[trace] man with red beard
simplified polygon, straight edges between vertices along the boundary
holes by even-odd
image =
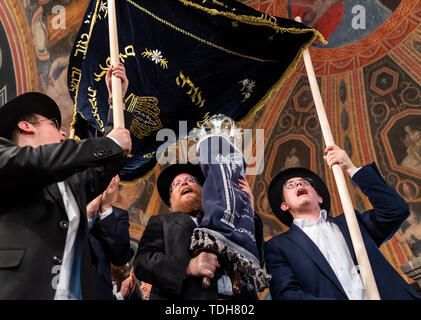
[[[216,255],[209,252],[202,252],[193,258],[189,251],[193,231],[200,222],[203,215],[202,202],[202,188],[205,178],[199,165],[185,164],[175,164],[164,169],[158,178],[157,187],[161,198],[171,209],[171,213],[153,216],[149,219],[148,223],[139,242],[138,251],[134,261],[134,269],[136,277],[140,280],[152,284],[150,299],[213,300],[221,298],[221,285],[214,282],[209,289],[202,289],[202,277],[214,278],[215,272],[220,265]],[[255,213],[256,237],[260,243],[261,249],[263,232],[261,219]],[[250,189],[246,180],[239,180],[239,187],[248,194],[252,205],[254,200]],[[241,299],[256,298],[247,296],[229,297],[223,296],[223,298]]]
[[[307,300],[312,299],[338,299],[363,300],[367,298],[361,278],[347,225],[343,214],[333,218],[329,216],[330,206],[330,196],[327,187],[319,176],[306,168],[289,168],[276,175],[270,184],[268,194],[270,205],[277,218],[291,229],[267,241],[264,248],[267,272],[273,276],[270,285],[270,292],[273,299]],[[392,237],[409,214],[408,204],[383,179],[375,163],[356,168],[345,151],[334,145],[326,148],[325,159],[330,168],[337,163],[369,199],[374,208],[362,213],[356,211],[356,215],[381,299],[421,299],[416,292],[385,259],[379,249],[382,244]]]

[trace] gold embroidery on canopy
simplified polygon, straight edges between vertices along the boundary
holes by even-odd
[[[206,101],[207,100],[202,98],[202,93],[199,89],[201,88],[195,86],[189,77],[184,76],[184,75],[181,70],[179,74],[180,75],[176,78],[176,82],[178,86],[182,88],[187,84],[187,88],[191,87],[190,88],[190,89],[186,94],[190,96],[191,100],[194,104],[200,108],[204,106],[204,105]]]
[[[156,131],[162,128],[162,124],[159,118],[160,110],[157,105],[158,105],[158,99],[154,97],[139,97],[133,94],[132,94],[126,99],[127,111],[132,114],[133,118],[130,125],[130,131],[136,138],[141,139],[146,136],[149,136],[152,131]]]
[[[152,50],[148,50],[146,47],[145,50],[141,55],[146,58],[157,64],[159,63],[162,68],[164,69],[168,69],[168,62],[164,57],[163,59],[161,51],[157,50],[158,49]]]
[[[74,104],[74,110],[72,122],[70,125],[70,130],[69,137],[71,140],[74,136],[75,131],[75,127],[77,120],[77,102],[79,90],[79,83],[82,76],[82,73],[80,69],[80,75],[79,80],[73,89],[74,91],[75,89]],[[89,35],[88,36],[86,46],[88,47],[94,25],[95,25],[97,16],[98,14],[98,9],[101,2],[102,1],[97,1],[94,12],[94,14],[91,20],[84,21],[83,23],[90,23]]]
[[[88,99],[91,105],[92,109],[92,113],[94,118],[100,127],[101,132],[104,132],[105,130],[103,122],[100,117],[98,112],[97,99],[97,90],[95,90],[90,87],[88,87],[88,94],[89,99]]]
[[[244,15],[238,15],[231,12],[219,11],[215,9],[210,9],[206,7],[200,5],[187,0],[177,0],[184,4],[206,12],[212,15],[219,15],[235,20],[248,24],[254,25],[265,26],[271,27],[278,32],[288,32],[298,34],[313,32],[316,36],[324,44],[328,44],[320,32],[313,28],[308,29],[290,28],[278,27],[276,18],[270,15],[262,13],[261,17],[252,16]]]
[[[94,72],[94,76],[95,76],[94,80],[99,83],[106,74],[108,70],[111,66],[111,58],[107,57],[105,64],[105,67],[100,64],[99,65],[99,69],[102,71],[97,73]],[[122,52],[119,53],[119,58],[122,63],[124,63],[126,59],[130,56],[131,56],[135,57],[136,55],[133,45],[129,45],[124,48],[124,53]]]
[[[140,10],[144,12],[160,22],[163,23],[177,31],[205,44],[220,50],[234,55],[253,60],[261,62],[280,62],[277,60],[273,60],[263,59],[251,56],[236,52],[213,43],[197,36],[176,26],[173,24],[159,17],[131,0],[125,0]]]

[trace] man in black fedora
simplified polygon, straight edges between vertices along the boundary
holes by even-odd
[[[273,299],[291,299],[296,300],[307,299],[347,299],[362,300],[367,298],[359,272],[356,259],[344,214],[334,217],[330,216],[330,196],[326,185],[318,175],[305,168],[290,168],[282,171],[274,177],[269,186],[268,196],[271,207],[277,218],[291,229],[266,242],[264,248],[267,272],[271,274],[270,292]],[[369,199],[374,208],[362,213],[356,211],[356,215],[381,299],[421,299],[416,292],[388,262],[379,250],[380,245],[391,238],[409,214],[409,206],[383,179],[374,163],[356,169],[345,151],[334,145],[327,148],[325,159],[330,168],[335,164],[339,164],[344,171]]]
[[[128,154],[131,149],[130,131],[122,128],[113,129],[106,137],[78,141],[65,139],[66,134],[60,130],[61,116],[57,104],[43,93],[29,92],[18,96],[0,108],[0,284],[0,299],[98,299],[97,276],[92,266],[91,254],[88,246],[86,208],[87,203],[104,191],[111,180],[123,166],[125,162],[124,154]]]
[[[221,298],[249,298],[228,296],[221,292],[222,283],[213,282],[209,289],[202,288],[202,277],[214,278],[219,265],[218,259],[215,254],[203,251],[195,257],[190,256],[189,249],[193,232],[200,222],[203,215],[202,202],[202,188],[205,178],[199,165],[189,164],[174,164],[164,169],[160,174],[157,181],[157,188],[161,198],[171,209],[170,213],[151,216],[139,242],[138,251],[134,261],[134,268],[137,279],[152,284],[150,299],[197,300],[213,300]],[[252,193],[245,179],[238,183],[240,188],[248,194],[253,201]],[[262,223],[256,222],[256,228],[262,235]],[[229,281],[223,276],[219,281]],[[261,219],[255,215],[255,221]]]

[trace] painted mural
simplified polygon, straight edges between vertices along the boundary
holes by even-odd
[[[347,45],[362,39],[374,31],[391,16],[393,12],[399,4],[400,0],[391,1],[389,0],[367,0],[365,1],[355,0],[288,0],[288,17],[293,19],[297,16],[302,17],[302,21],[306,24],[315,27],[325,36],[329,43],[325,48],[334,48]],[[322,47],[322,45],[315,44],[315,46]]]
[[[7,95],[7,99],[1,101],[7,101],[19,94],[32,90],[38,90],[47,94],[58,103],[63,117],[63,129],[68,131],[73,113],[73,104],[69,95],[66,82],[69,54],[81,21],[82,13],[88,4],[88,0],[14,0],[12,1],[1,1],[0,8],[1,19],[0,32],[0,38],[1,50],[6,59],[2,65],[2,71],[0,75],[0,96]],[[13,79],[13,77],[20,77],[20,79]]]
[[[3,105],[7,100],[8,102],[8,97],[12,97],[16,96],[16,78],[15,73],[13,69],[13,61],[12,50],[11,46],[7,40],[7,36],[5,26],[2,22],[0,25],[0,42],[2,45],[0,48],[0,105]]]
[[[394,237],[380,248],[385,256],[399,272],[401,265],[421,255],[421,8],[420,0],[241,0],[246,4],[267,14],[291,18],[299,14],[308,23],[320,30],[329,42],[326,47],[316,43],[309,49],[335,142],[346,150],[358,166],[375,160],[387,182],[396,188],[410,205],[411,214]],[[59,104],[64,120],[63,129],[68,130],[74,107],[67,91],[66,78],[69,53],[89,0],[1,0],[0,8],[0,105],[21,93],[32,90],[44,91]],[[332,194],[332,212],[341,213],[341,207],[332,174],[323,161],[324,144],[304,66],[301,62],[296,70],[263,109],[259,110],[254,117],[243,123],[244,128],[265,129],[265,169],[261,175],[247,177],[255,195],[255,206],[264,221],[265,240],[288,229],[271,213],[266,194],[270,179],[281,169],[298,165],[314,170],[325,179]],[[130,215],[132,244],[135,249],[150,216],[169,211],[160,199],[155,186],[161,168],[157,167],[151,176],[132,185],[120,186],[114,204],[128,210]],[[361,211],[369,209],[371,205],[361,192],[350,187],[351,195],[355,208]],[[365,22],[361,20],[363,8],[366,16]],[[61,8],[65,8],[65,16],[60,16]]]

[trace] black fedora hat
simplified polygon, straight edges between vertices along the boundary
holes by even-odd
[[[319,176],[310,170],[303,168],[296,167],[283,170],[274,177],[271,182],[268,189],[268,199],[272,210],[278,219],[287,226],[291,226],[293,219],[290,213],[281,209],[281,205],[283,201],[283,187],[286,181],[295,177],[307,178],[311,179],[313,187],[322,198],[323,202],[320,204],[321,209],[325,209],[329,214],[330,208],[330,195],[326,185]]]
[[[195,165],[191,163],[185,164],[174,164],[164,169],[160,174],[157,180],[157,188],[161,198],[170,208],[170,187],[175,177],[180,174],[185,173],[189,174],[197,179],[202,186],[205,181],[205,177],[201,169],[200,165]]]
[[[58,122],[59,126],[61,126],[61,116],[59,108],[53,99],[42,93],[38,92],[29,92],[20,95],[11,100],[1,107],[0,108],[0,137],[4,137],[9,139],[19,119],[23,116],[32,113],[38,114],[50,119],[55,118]]]

